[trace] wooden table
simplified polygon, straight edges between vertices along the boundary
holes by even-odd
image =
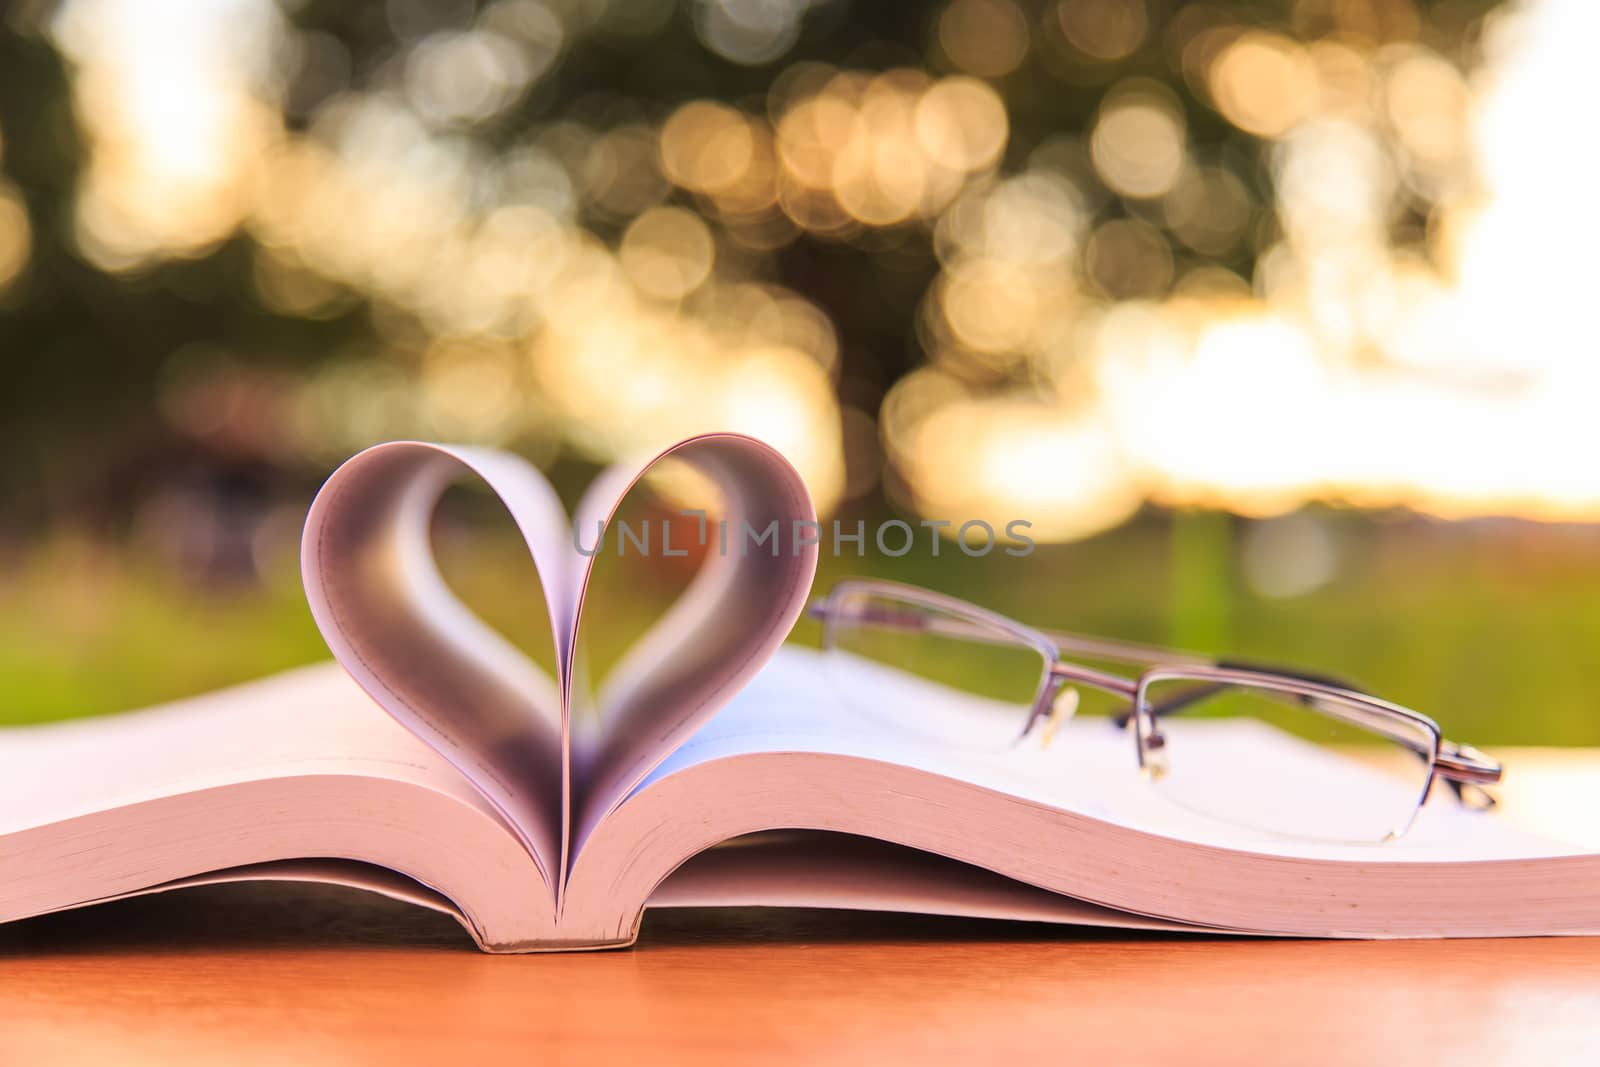
[[[1337,943],[1119,934],[896,916],[764,911],[661,913],[647,920],[642,943],[631,951],[562,956],[491,957],[478,954],[448,919],[360,893],[315,887],[235,886],[199,889],[37,919],[0,929],[0,1063],[258,1063],[557,1062],[840,1062],[1173,1063],[1600,1063],[1600,939]],[[1518,753],[1506,794],[1508,817],[1584,795],[1593,814],[1600,755]]]

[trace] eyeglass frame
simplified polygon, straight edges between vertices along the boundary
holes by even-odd
[[[1138,769],[1153,776],[1164,770],[1164,738],[1157,719],[1181,710],[1187,702],[1153,710],[1147,697],[1151,685],[1164,681],[1180,680],[1251,686],[1283,693],[1328,717],[1349,722],[1351,717],[1330,711],[1318,699],[1363,710],[1378,720],[1421,728],[1432,741],[1431,751],[1416,753],[1429,759],[1429,772],[1408,822],[1391,833],[1393,838],[1406,832],[1437,781],[1443,781],[1461,804],[1482,809],[1492,808],[1497,801],[1481,787],[1502,780],[1503,764],[1469,745],[1447,740],[1437,722],[1428,716],[1325,677],[1096,636],[1036,628],[960,598],[888,579],[852,578],[839,581],[824,595],[809,602],[805,614],[823,624],[822,648],[834,648],[834,629],[841,617],[835,606],[843,594],[879,595],[954,616],[967,616],[994,632],[959,635],[981,639],[1003,634],[1040,653],[1046,666],[1018,740],[1025,738],[1049,713],[1061,689],[1071,682],[1129,699],[1130,709],[1111,718],[1120,729],[1133,722]],[[1132,678],[1061,659],[1064,652],[1146,667]]]

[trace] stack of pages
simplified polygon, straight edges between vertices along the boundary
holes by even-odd
[[[310,880],[361,887],[454,915],[483,949],[502,953],[630,945],[648,908],[741,905],[859,908],[1152,929],[1332,937],[1412,937],[1600,933],[1600,858],[1443,803],[1429,803],[1403,839],[1368,846],[1309,843],[1218,825],[1170,804],[1138,777],[1129,738],[1103,720],[1072,721],[1052,742],[995,753],[896,726],[901,716],[960,719],[949,692],[900,679],[863,678],[881,715],[843,707],[811,651],[781,646],[811,591],[817,551],[804,535],[814,512],[799,476],[779,454],[750,438],[720,433],[688,440],[664,453],[717,485],[728,521],[777,533],[757,551],[710,553],[688,589],[589,699],[575,682],[578,636],[593,559],[572,535],[609,519],[645,468],[608,471],[582,500],[572,523],[538,471],[508,454],[405,442],[371,448],[343,466],[320,492],[306,523],[301,560],[310,607],[337,661],[156,709],[0,733],[0,921],[197,884],[246,880]],[[445,586],[429,549],[429,519],[444,488],[468,476],[484,480],[512,513],[539,571],[556,650],[556,677],[548,677],[468,611]],[[1267,727],[1200,720],[1164,726],[1189,749],[1225,742],[1236,758],[1242,744],[1338,804],[1349,776],[1367,769]]]

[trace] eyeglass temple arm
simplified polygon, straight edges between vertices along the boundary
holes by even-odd
[[[1038,630],[1037,632],[1053,643],[1059,651],[1145,666],[1166,665],[1218,666],[1222,664],[1203,655],[1064,631]],[[949,616],[934,616],[911,610],[900,612],[879,607],[851,617],[857,622],[911,631],[928,631],[993,643],[1005,643],[1009,638],[990,629]],[[806,613],[812,620],[825,622],[833,609],[826,596],[808,602]]]
[[[1232,659],[1220,659],[1206,662],[1209,666],[1275,675],[1299,681],[1342,689],[1367,696],[1360,687],[1327,675],[1307,672],[1297,669]],[[1151,706],[1149,710],[1157,718],[1182,712],[1225,688],[1225,683],[1199,685]],[[1132,714],[1132,707],[1113,712],[1112,719],[1119,726],[1125,726]],[[1310,703],[1312,698],[1300,697],[1301,702]]]
[[[884,628],[912,632],[922,632],[964,639],[979,643],[1002,645],[1015,643],[1015,637],[955,617],[929,614],[923,611],[903,610],[876,606],[864,611],[850,613],[849,619],[853,622]],[[805,609],[807,616],[819,622],[828,622],[834,609],[825,597],[810,601]]]
[[[1059,651],[1141,666],[1208,666],[1257,671],[1361,693],[1361,688],[1328,676],[1241,660],[1217,659],[1196,653],[1058,630],[1039,630],[1040,634],[1052,642]],[[987,628],[948,616],[933,616],[915,611],[896,611],[879,608],[861,614],[856,620],[876,626],[912,631],[931,632],[989,643],[1005,643],[1008,638]],[[1177,713],[1215,693],[1222,687],[1213,685],[1197,687],[1152,707],[1152,713],[1158,717]],[[827,597],[810,601],[806,610],[811,618],[823,622],[829,617],[830,605]],[[1113,722],[1124,727],[1133,713],[1130,707],[1113,714]]]
[[[1503,775],[1503,765],[1472,746],[1442,739],[1434,763],[1435,776],[1444,782],[1461,804],[1472,808],[1487,810],[1497,806],[1498,800],[1484,789],[1483,785],[1499,782]]]
[[[1449,780],[1464,783],[1492,783],[1500,781],[1503,775],[1503,766],[1501,762],[1492,758],[1470,745],[1444,740],[1440,745],[1436,766]]]

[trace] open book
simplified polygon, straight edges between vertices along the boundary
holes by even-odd
[[[686,591],[588,698],[576,663],[594,535],[646,468],[611,470],[588,491],[570,524],[554,492],[534,468],[504,453],[403,442],[364,451],[330,477],[307,517],[301,561],[310,607],[337,661],[143,712],[0,732],[0,921],[195,884],[253,879],[309,880],[358,886],[451,914],[490,952],[630,945],[648,908],[723,905],[805,906],[892,910],[1152,929],[1349,937],[1600,933],[1600,858],[1431,802],[1402,840],[1368,846],[1303,843],[1215,824],[1166,803],[1137,776],[1126,737],[1100,720],[1070,722],[1052,744],[991,753],[899,727],[901,709],[926,723],[954,698],[931,685],[884,684],[872,716],[846,709],[807,650],[781,646],[809,594],[816,565],[814,512],[800,477],[778,453],[747,437],[718,433],[685,441],[664,454],[697,470],[719,489],[733,544],[709,551]],[[538,569],[556,647],[553,679],[472,615],[444,584],[430,551],[429,518],[448,483],[475,476],[509,509]],[[1352,771],[1292,737],[1258,728],[1247,744],[1311,782]],[[1172,722],[1189,746],[1213,743],[1229,723]]]

